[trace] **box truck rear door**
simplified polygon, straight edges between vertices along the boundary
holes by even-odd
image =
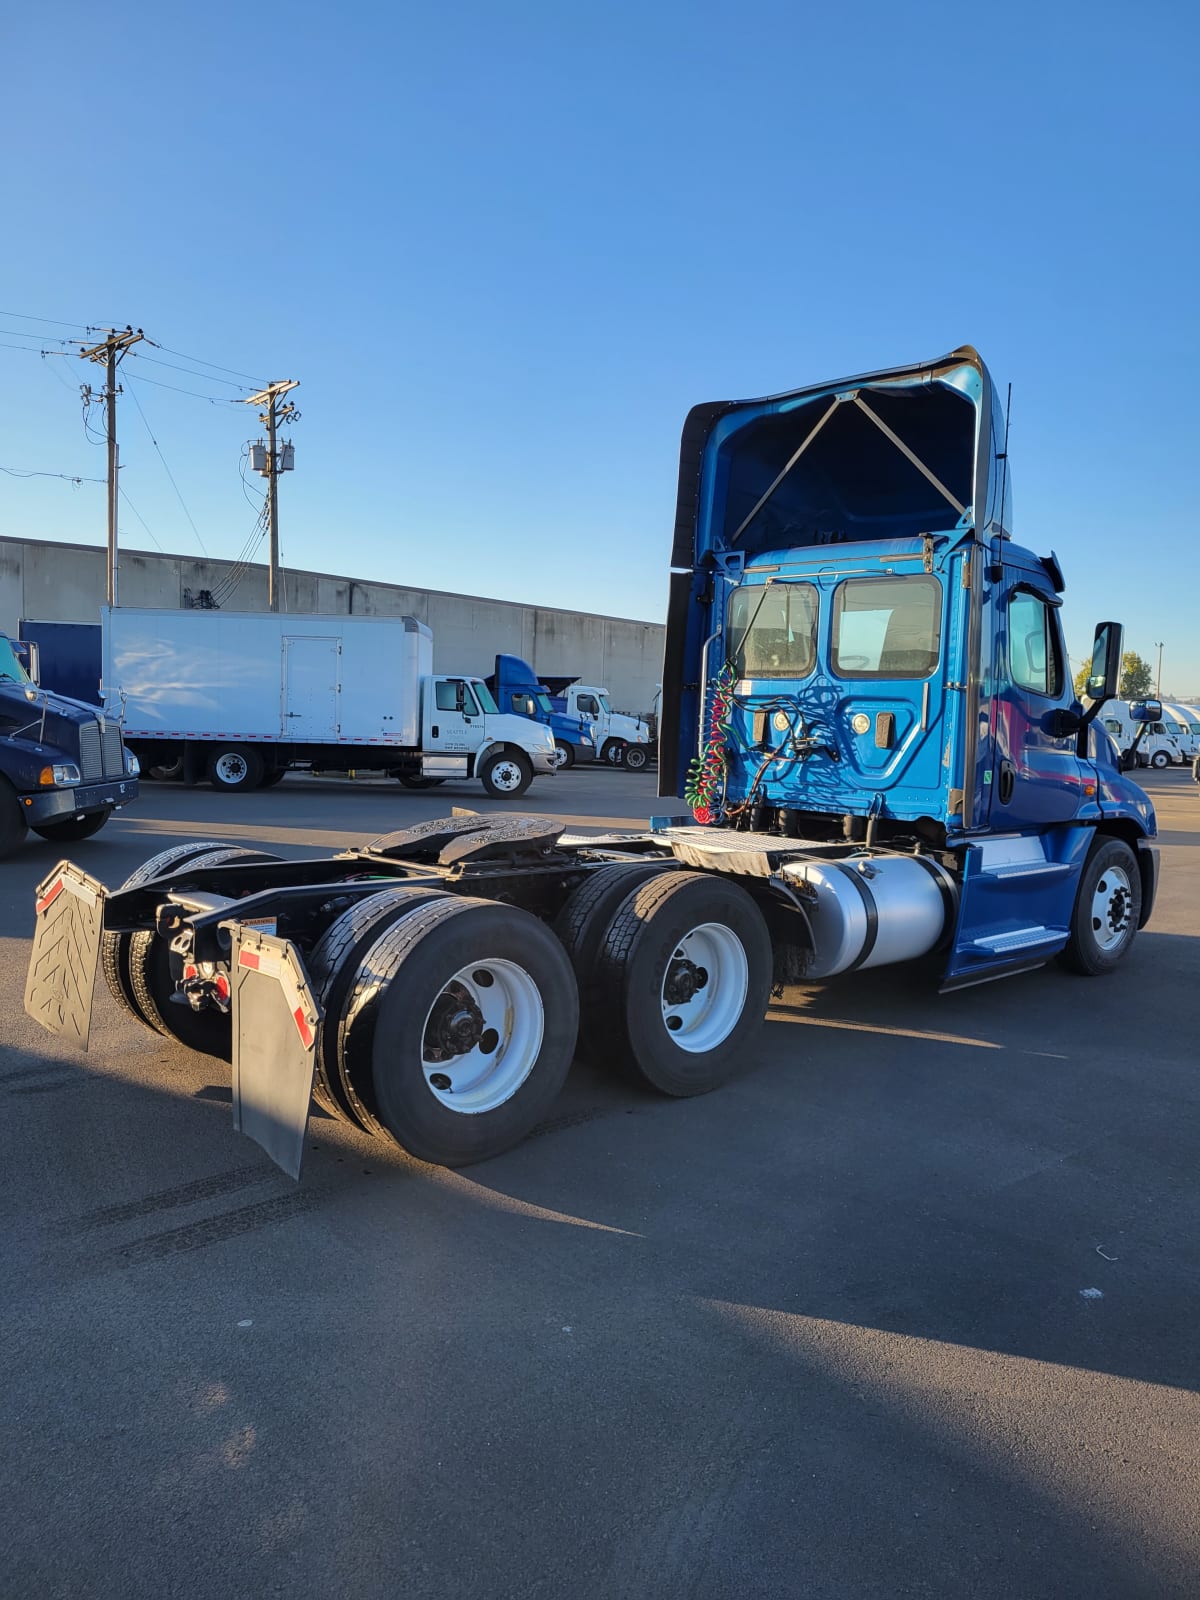
[[[339,643],[336,638],[287,636],[284,641],[283,719],[282,737],[289,740],[331,740],[337,737],[339,729]]]

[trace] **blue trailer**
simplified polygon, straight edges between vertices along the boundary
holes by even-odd
[[[546,1114],[576,1052],[667,1096],[707,1093],[751,1059],[773,988],[920,958],[947,990],[1012,975],[1053,960],[1085,978],[1115,974],[1152,912],[1157,874],[1155,812],[1095,720],[1119,684],[1122,628],[1099,623],[1085,700],[1075,700],[1060,619],[1060,564],[1013,542],[1004,420],[985,364],[970,346],[932,362],[691,411],[683,432],[662,696],[659,793],[670,803],[644,832],[575,836],[548,817],[447,815],[323,858],[290,862],[193,842],[154,858],[114,893],[65,863],[41,888],[27,1008],[54,1031],[84,1036],[90,982],[100,958],[113,996],[138,1020],[233,1062],[234,1123],[298,1176],[310,1099],[424,1160],[459,1166],[512,1146]],[[77,909],[86,894],[104,913],[85,926]],[[55,976],[55,950],[84,970]]]

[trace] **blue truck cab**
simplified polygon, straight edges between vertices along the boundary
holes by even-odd
[[[578,761],[589,762],[596,759],[595,745],[585,718],[555,709],[548,686],[540,681],[531,666],[521,658],[508,654],[497,654],[493,674],[485,680],[502,712],[519,715],[548,726],[554,735],[557,766],[568,769]]]
[[[791,870],[788,885],[809,925],[803,970],[809,977],[942,951],[946,989],[1010,974],[1059,955],[1078,971],[1099,972],[1114,966],[1151,913],[1156,885],[1155,814],[1146,794],[1121,772],[1112,742],[1093,721],[1117,688],[1122,632],[1115,622],[1098,626],[1087,701],[1076,701],[1059,613],[1064,579],[1055,555],[1040,556],[1014,543],[1004,415],[985,363],[967,345],[932,363],[873,373],[759,400],[698,405],[684,424],[673,553],[660,745],[660,794],[686,798],[710,842],[695,861],[710,867],[758,844],[766,860],[815,856],[815,867]]]
[[[0,634],[0,857],[13,852],[29,830],[54,843],[73,843],[96,834],[113,812],[137,798],[137,759],[125,748],[118,723],[93,707],[43,689],[33,681],[19,657],[17,644]]]

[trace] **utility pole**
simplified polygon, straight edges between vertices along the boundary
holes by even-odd
[[[110,329],[104,341],[94,346],[80,348],[80,358],[106,366],[107,466],[108,500],[107,533],[107,602],[110,607],[117,605],[117,534],[118,530],[119,468],[116,426],[117,367],[130,346],[144,339],[143,331],[128,325],[122,333]],[[85,392],[90,396],[90,385]]]
[[[275,613],[279,608],[278,473],[288,467],[281,467],[277,441],[278,423],[299,419],[296,407],[290,402],[280,408],[277,401],[300,384],[298,380],[286,380],[273,383],[243,403],[265,407],[259,418],[267,427],[268,443],[265,467],[261,469],[268,482],[269,558],[268,581],[268,609]]]
[[[1163,642],[1160,641],[1155,643],[1158,651],[1158,657],[1156,683],[1156,698],[1161,698],[1162,660],[1162,655],[1164,646]]]

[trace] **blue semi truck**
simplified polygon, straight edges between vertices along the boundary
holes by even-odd
[[[596,747],[587,720],[579,714],[571,714],[553,702],[551,687],[539,679],[531,666],[523,659],[510,654],[497,654],[492,675],[485,680],[502,711],[522,716],[548,727],[554,736],[557,766],[570,769],[577,762],[593,762],[596,758]]]
[[[1077,976],[1109,976],[1128,956],[1155,900],[1155,811],[1094,721],[1119,684],[1122,628],[1099,624],[1085,700],[1075,700],[1059,614],[1064,582],[1058,562],[1013,542],[1004,419],[985,363],[966,345],[935,361],[691,411],[683,431],[663,679],[659,773],[665,812],[643,831],[582,836],[545,817],[448,815],[317,860],[286,861],[194,842],[154,858],[114,893],[65,862],[41,887],[27,1009],[56,1032],[85,1041],[90,976],[100,959],[113,996],[144,1024],[233,1062],[235,1124],[298,1176],[310,1099],[424,1160],[460,1166],[507,1149],[546,1115],[576,1052],[667,1096],[703,1094],[751,1062],[773,988],[892,963],[924,961],[946,990],[1013,975],[1054,960]],[[84,974],[54,972],[62,916],[76,920],[69,946]]]
[[[52,843],[71,844],[95,835],[112,814],[138,797],[137,759],[125,748],[118,723],[92,706],[44,689],[34,682],[22,661],[19,644],[0,634],[0,858],[13,852],[31,831]]]

